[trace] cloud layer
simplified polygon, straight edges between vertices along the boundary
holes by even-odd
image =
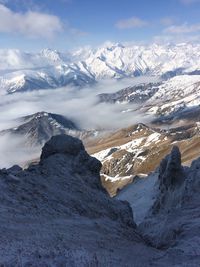
[[[45,90],[1,96],[0,101],[0,131],[13,127],[16,127],[19,122],[16,121],[17,118],[35,113],[41,111],[43,111],[61,114],[72,120],[83,129],[108,129],[108,130],[120,128],[132,125],[141,121],[145,123],[153,118],[139,113],[139,111],[131,112],[121,112],[130,109],[134,110],[137,106],[133,104],[114,105],[102,103],[103,104],[97,104],[97,94],[107,92],[111,93],[131,85],[135,85],[139,83],[157,81],[156,77],[142,77],[140,78],[130,79],[119,82],[115,81],[105,81],[92,88],[85,88],[81,90],[77,90],[77,88],[72,88],[68,87],[54,90]],[[40,148],[36,148],[30,149],[24,146],[24,140],[21,138],[16,138],[8,136],[0,136],[0,168],[7,167],[16,164],[22,164],[26,161],[37,157],[40,152]]]

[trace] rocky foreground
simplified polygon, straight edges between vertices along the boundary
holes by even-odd
[[[195,161],[189,169],[181,167],[179,150],[174,148],[171,155],[166,158],[161,164],[157,181],[155,183],[155,191],[153,203],[138,226],[134,222],[131,206],[125,201],[121,201],[110,198],[100,184],[100,175],[101,163],[87,154],[81,140],[65,135],[53,136],[43,147],[40,162],[30,166],[24,171],[18,166],[0,170],[0,186],[1,190],[0,199],[0,234],[1,238],[0,247],[0,265],[5,266],[43,266],[123,266],[199,266],[200,254],[200,211],[199,207],[200,171],[200,160]]]

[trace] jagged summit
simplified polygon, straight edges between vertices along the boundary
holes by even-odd
[[[45,119],[52,121],[51,124],[53,124],[54,123],[57,128],[60,127],[71,129],[78,130],[79,128],[74,122],[66,118],[66,117],[59,114],[51,113],[43,111],[41,111],[21,118],[21,121],[27,122],[32,120],[36,120],[41,121]]]
[[[148,235],[150,240],[156,247],[165,248],[173,247],[177,252],[177,257],[182,255],[182,257],[188,260],[190,256],[195,254],[195,250],[199,247],[199,225],[200,221],[199,212],[199,196],[200,184],[199,179],[200,159],[195,160],[190,167],[185,167],[181,166],[181,155],[178,147],[173,147],[171,153],[162,161],[158,170],[158,179],[154,196],[155,201],[140,228]],[[168,249],[167,253],[169,256],[170,252]],[[194,256],[194,267],[196,260]]]
[[[78,162],[74,161],[74,166],[76,166],[76,164],[80,171],[81,167],[82,168],[81,164],[85,165],[87,168],[89,170],[97,175],[99,175],[102,166],[100,162],[95,158],[89,156],[87,152],[86,152],[83,144],[82,141],[75,137],[74,137],[67,135],[63,134],[61,135],[53,136],[44,146],[42,149],[41,157],[41,163],[46,159],[47,159],[51,156],[58,154],[60,154],[64,155],[68,157],[76,157],[77,155],[77,161]],[[100,185],[100,179],[97,184]]]

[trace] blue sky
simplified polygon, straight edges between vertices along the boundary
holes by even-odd
[[[106,0],[30,0],[0,0],[0,48],[18,48],[24,50],[37,50],[48,47],[65,51],[65,50],[85,45],[95,46],[103,43],[107,41],[118,42],[134,42],[138,43],[161,42],[179,42],[188,41],[195,42],[200,40],[200,0]]]

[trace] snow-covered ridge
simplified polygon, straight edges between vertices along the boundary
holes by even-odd
[[[114,44],[110,43],[95,49],[89,48],[84,48],[74,51],[63,53],[49,49],[45,49],[38,53],[30,53],[17,50],[0,50],[0,89],[11,92],[48,88],[55,88],[60,86],[64,86],[69,84],[82,86],[103,79],[113,78],[118,79],[143,75],[148,74],[148,75],[161,76],[165,78],[171,77],[185,73],[190,74],[198,74],[200,71],[200,44],[160,45],[155,44],[146,46]],[[15,82],[17,79],[17,85]]]

